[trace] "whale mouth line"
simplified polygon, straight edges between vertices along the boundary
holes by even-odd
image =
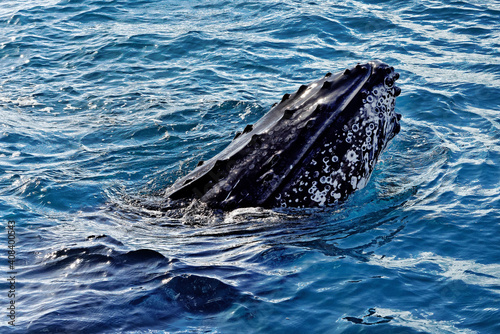
[[[231,210],[240,207],[258,206],[265,207],[313,207],[336,204],[344,200],[353,192],[365,186],[373,170],[379,155],[400,130],[401,115],[395,112],[395,100],[402,90],[394,84],[400,77],[394,69],[378,60],[360,64],[335,74],[327,73],[323,78],[299,87],[295,93],[285,95],[256,123],[245,127],[224,150],[208,161],[199,163],[192,172],[178,180],[164,192],[171,201],[196,198],[214,208]]]

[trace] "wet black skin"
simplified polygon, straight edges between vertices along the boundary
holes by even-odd
[[[165,196],[173,201],[188,201],[195,198],[206,203],[212,208],[228,210],[240,207],[312,207],[335,204],[346,199],[356,189],[356,183],[349,180],[356,176],[364,182],[368,180],[379,155],[389,142],[400,130],[399,122],[401,115],[394,113],[394,99],[402,91],[393,84],[399,77],[393,68],[379,61],[372,61],[366,64],[358,65],[334,75],[330,74],[307,85],[302,85],[294,94],[285,94],[280,102],[273,106],[269,112],[253,125],[247,125],[224,150],[208,161],[202,162],[191,172],[178,180],[165,191]],[[337,186],[338,193],[328,191],[324,200],[318,201],[305,186],[300,192],[295,188],[301,182],[320,176],[313,164],[317,157],[329,162],[334,155],[341,159],[330,166],[339,171]],[[362,143],[369,132],[375,144],[370,150],[356,146],[357,155],[366,158],[353,162],[353,146],[346,141],[346,134],[356,121],[361,127],[370,125],[361,122],[365,117],[368,96],[378,91],[377,87],[382,87],[387,96],[379,100],[375,111],[380,113],[380,118],[371,118],[375,131],[359,131],[349,141]],[[349,161],[349,171],[346,170]]]

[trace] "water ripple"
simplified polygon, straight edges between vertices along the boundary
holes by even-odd
[[[65,0],[20,2],[7,0],[0,5],[0,191],[3,216],[17,221],[19,240],[19,332],[101,332],[120,331],[223,332],[357,332],[369,327],[374,332],[481,333],[499,332],[498,315],[500,172],[500,122],[498,100],[500,82],[498,4],[494,1],[422,1],[416,2],[355,0],[343,1],[137,1]],[[375,58],[388,62],[400,72],[402,92],[396,107],[403,116],[402,130],[381,158],[368,186],[339,207],[320,210],[279,212],[251,207],[220,214],[195,203],[187,209],[167,212],[160,207],[166,203],[158,193],[174,180],[225,147],[237,131],[259,119],[279,97],[320,76]]]

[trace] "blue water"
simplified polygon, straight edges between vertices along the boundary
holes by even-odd
[[[29,0],[1,0],[0,9],[0,207],[2,228],[12,219],[16,221],[16,327],[7,324],[7,232],[0,233],[1,289],[1,333],[116,333],[500,333],[500,3],[496,1],[317,1]],[[142,209],[136,198],[156,202],[156,193],[226,146],[237,131],[259,119],[283,95],[326,74],[377,58],[395,67],[401,75],[396,111],[403,115],[401,131],[383,154],[367,187],[337,208],[283,213],[254,207],[221,214],[194,208],[172,213]]]

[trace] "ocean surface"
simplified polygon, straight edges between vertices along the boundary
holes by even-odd
[[[0,333],[500,333],[500,1],[384,1],[362,0],[335,1],[11,0],[1,0],[0,5],[0,273]],[[325,75],[377,58],[396,68],[402,93],[396,103],[396,111],[402,114],[401,131],[384,152],[367,187],[337,207],[289,212],[249,207],[224,213],[187,209],[172,213],[142,208],[138,199],[157,202],[160,191],[226,146],[237,132],[262,117],[281,96]],[[8,221],[15,222],[15,264],[9,268]],[[15,326],[9,325],[10,303],[15,302]],[[15,297],[8,297],[11,280],[15,275]]]

